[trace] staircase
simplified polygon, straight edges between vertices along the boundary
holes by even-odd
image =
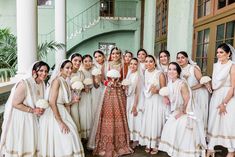
[[[131,25],[135,23],[137,19],[136,14],[136,9],[138,1],[130,0],[116,0],[113,9],[113,10],[107,8],[107,5],[113,5],[109,3],[105,6],[104,1],[100,0],[95,3],[83,11],[72,18],[67,20],[67,50],[69,50],[78,44],[88,39],[101,34],[111,32],[117,30],[115,29],[122,30],[131,29]],[[39,41],[42,42],[47,41],[51,41],[55,39],[55,30],[53,30],[48,33],[39,35]],[[112,29],[106,29],[107,27]]]

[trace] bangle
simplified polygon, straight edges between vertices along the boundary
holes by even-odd
[[[223,104],[226,108],[227,105],[228,104],[224,102]]]
[[[32,113],[33,110],[30,106],[27,111],[27,112]]]

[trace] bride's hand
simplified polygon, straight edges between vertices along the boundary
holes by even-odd
[[[64,134],[68,134],[70,131],[69,127],[62,121],[60,123],[59,121],[60,128],[62,133]]]

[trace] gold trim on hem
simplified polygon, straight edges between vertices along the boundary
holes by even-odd
[[[235,136],[231,136],[219,135],[212,135],[211,133],[207,133],[207,136],[210,138],[216,138],[229,139],[234,139],[235,141]]]

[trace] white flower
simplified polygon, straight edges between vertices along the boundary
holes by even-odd
[[[72,84],[77,81],[81,81],[80,77],[76,76],[73,76],[70,81],[71,83]]]
[[[124,86],[129,86],[131,83],[129,79],[124,79],[121,84]]]
[[[83,83],[81,81],[77,81],[75,82],[71,85],[72,89],[77,90],[82,90],[84,87]]]
[[[36,103],[36,107],[40,108],[45,109],[49,107],[49,104],[47,100],[43,99],[39,99]]]
[[[201,76],[200,83],[201,84],[205,84],[211,81],[211,78],[208,76],[203,76],[202,78]]]
[[[86,78],[86,80],[85,78],[83,82],[85,86],[86,84],[88,86],[93,84],[93,80],[90,78]]]
[[[98,68],[94,68],[96,69],[93,69],[91,73],[93,74],[91,75],[98,76],[96,75],[101,75],[101,70]]]
[[[159,94],[162,96],[168,96],[169,95],[169,91],[167,87],[164,87],[160,89]]]
[[[120,71],[118,71],[114,69],[110,70],[107,72],[107,77],[114,78],[120,78],[121,76],[119,72]]]

